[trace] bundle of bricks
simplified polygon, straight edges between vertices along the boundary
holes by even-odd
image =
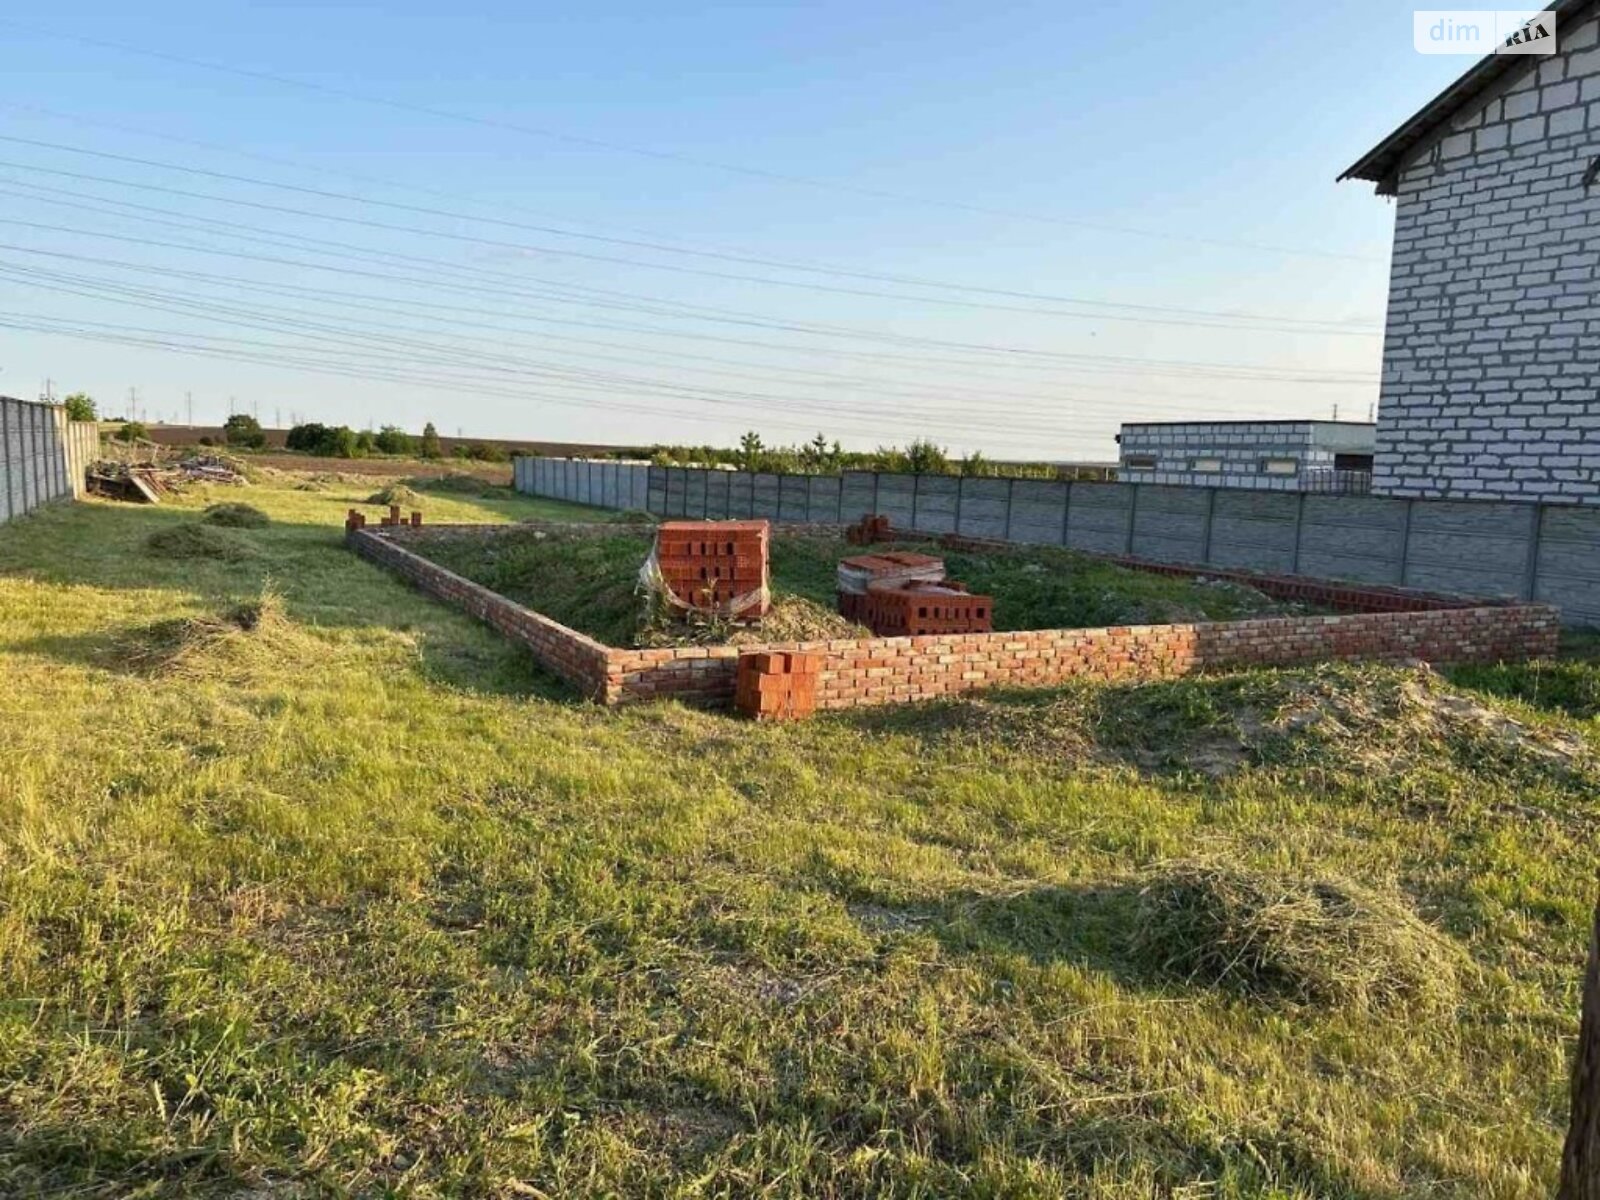
[[[859,521],[845,528],[845,540],[851,545],[869,545],[894,539],[894,534],[889,516],[875,514],[864,514]]]
[[[818,681],[822,662],[822,655],[795,652],[759,651],[740,654],[737,665],[735,705],[737,711],[753,719],[770,721],[793,720],[809,716],[816,710]]]
[[[770,530],[767,520],[735,521],[671,521],[658,525],[654,555],[655,572],[670,604],[708,614],[749,620],[765,615],[769,607],[768,569]]]
[[[422,513],[414,509],[410,514],[409,521],[402,518],[401,510],[398,505],[390,505],[388,514],[380,519],[380,525],[384,527],[397,527],[401,526],[420,527],[422,523]],[[364,528],[366,524],[366,515],[356,509],[352,508],[347,511],[346,532]]]
[[[992,630],[993,598],[969,593],[965,585],[946,579],[943,559],[913,552],[897,551],[879,554],[855,556],[841,560],[837,569],[838,611],[851,620],[867,625],[877,636],[901,636],[941,633],[987,632]]]
[[[848,619],[861,624],[870,624],[867,599],[871,587],[897,587],[916,582],[928,583],[942,581],[945,577],[944,560],[933,556],[907,551],[892,551],[878,554],[852,556],[841,560],[836,568],[837,610]]]
[[[970,594],[962,583],[947,580],[938,582],[913,582],[897,587],[875,585],[869,588],[866,598],[866,623],[877,636],[915,636],[933,634],[992,632],[993,602],[990,596]]]

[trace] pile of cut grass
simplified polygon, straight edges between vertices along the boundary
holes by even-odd
[[[1311,877],[1252,870],[1226,862],[1188,862],[1158,865],[1141,888],[1134,949],[1154,970],[1187,983],[1199,982],[1219,986],[1247,996],[1334,1007],[1441,1012],[1459,1000],[1458,969],[1465,957],[1445,936],[1419,919],[1404,901],[1337,876]]]
[[[210,524],[233,528],[264,528],[270,524],[270,518],[258,508],[242,502],[223,502],[208,506],[204,511],[203,520]]]
[[[226,562],[241,562],[256,556],[256,550],[251,544],[229,529],[213,527],[195,522],[189,522],[154,531],[145,540],[146,551],[155,556],[170,559],[208,559]]]
[[[304,630],[289,620],[281,595],[268,585],[256,600],[242,601],[201,616],[160,620],[119,639],[110,658],[118,666],[143,674],[211,679],[249,672],[270,660],[315,662],[319,651]]]
[[[423,496],[406,484],[397,482],[389,484],[368,496],[365,503],[386,506],[399,505],[402,509],[413,510],[419,508],[423,502]]]

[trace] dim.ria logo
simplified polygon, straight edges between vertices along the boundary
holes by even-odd
[[[1553,55],[1557,52],[1556,13],[1548,10],[1469,10],[1415,10],[1413,16],[1414,47],[1420,54],[1502,55]]]

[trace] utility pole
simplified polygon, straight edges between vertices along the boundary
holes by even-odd
[[[186,403],[186,422],[189,426],[193,427],[193,409],[192,392],[186,391],[185,395]]]

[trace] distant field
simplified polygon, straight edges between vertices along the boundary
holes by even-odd
[[[426,460],[422,459],[376,458],[348,459],[319,457],[294,453],[263,452],[246,455],[247,462],[282,470],[298,472],[319,472],[394,477],[436,477],[454,474],[471,474],[499,486],[509,486],[512,478],[510,463],[495,464],[455,458]]]
[[[64,504],[0,526],[0,1196],[96,1197],[1071,1197],[1075,1200],[1543,1200],[1553,1192],[1600,824],[1600,668],[1591,658],[1462,672],[1456,683],[1421,669],[1323,668],[1016,692],[762,726],[665,703],[611,711],[576,701],[512,644],[343,549],[340,524],[368,484],[274,476],[253,488],[212,488],[164,505]],[[430,522],[595,518],[592,512],[488,489],[421,495]],[[215,502],[249,503],[269,520],[231,509],[221,525],[201,518]]]

